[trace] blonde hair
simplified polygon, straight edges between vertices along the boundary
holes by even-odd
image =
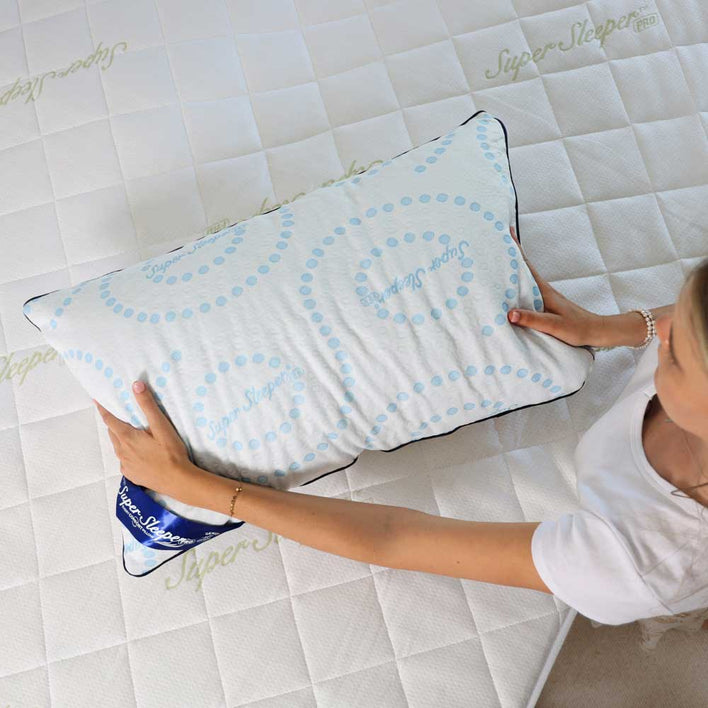
[[[704,258],[687,276],[685,286],[690,312],[690,320],[695,337],[697,341],[705,373],[708,375],[708,258]]]
[[[698,347],[700,359],[707,377],[708,375],[708,258],[704,258],[694,269],[689,272],[684,285],[686,298],[688,303],[691,328]],[[708,481],[704,483],[685,488],[677,488],[682,491],[690,490],[708,485]]]

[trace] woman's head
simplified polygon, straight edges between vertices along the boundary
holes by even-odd
[[[708,503],[704,493],[708,485],[708,258],[704,258],[689,274],[678,297],[672,314],[657,321],[657,335],[660,340],[658,363],[654,376],[656,391],[666,413],[684,432],[693,457],[699,468],[695,470],[698,483],[671,490],[673,495],[693,497],[701,506],[699,528],[696,534],[691,564],[675,591],[674,598],[685,597],[684,583],[690,578],[697,580],[693,570],[697,557],[708,550],[704,537],[706,526],[704,519]],[[705,586],[705,577],[699,577],[698,581]],[[671,335],[672,348],[669,341]]]
[[[658,364],[654,376],[657,395],[668,416],[689,435],[699,439],[694,441],[701,454],[700,460],[708,480],[708,258],[705,258],[690,272],[679,295],[672,314],[657,320],[656,326],[660,344],[658,352]]]

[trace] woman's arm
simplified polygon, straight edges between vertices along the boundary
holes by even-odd
[[[234,517],[303,544],[328,553],[379,566],[439,574],[517,587],[524,587],[550,593],[537,572],[531,554],[531,536],[540,522],[514,523],[494,523],[467,521],[432,515],[405,507],[373,504],[284,491],[256,484],[235,481],[209,472],[191,463],[181,472],[183,479],[178,499],[188,504],[228,514],[232,497],[238,484],[243,487],[234,504]]]
[[[236,500],[233,512],[239,519],[325,552],[385,567],[404,568],[548,591],[535,570],[531,555],[531,536],[538,523],[481,523],[438,517],[404,507],[371,504],[284,491],[264,486],[235,481],[207,471],[193,464],[183,441],[148,389],[140,390],[134,386],[137,401],[150,423],[148,430],[140,430],[114,416],[94,400],[105,422],[124,476],[133,482],[191,505],[227,514],[231,513],[231,500],[238,483],[243,487]]]
[[[187,504],[229,515],[231,499],[239,484],[243,488],[236,498],[233,511],[234,517],[292,540],[325,552],[376,565],[382,565],[382,558],[391,535],[404,517],[415,512],[408,508],[338,499],[285,491],[262,485],[234,480],[212,473],[188,462],[186,468],[180,470],[182,481],[175,498]]]
[[[532,589],[552,594],[536,570],[531,549],[532,537],[540,522],[478,522],[438,516],[416,511],[402,519],[402,525],[398,528],[382,564],[388,567],[443,575],[508,586]]]

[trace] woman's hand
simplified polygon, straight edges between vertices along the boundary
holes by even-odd
[[[133,387],[135,398],[148,420],[148,430],[141,430],[117,418],[93,399],[105,423],[116,454],[120,461],[121,473],[134,484],[148,488],[162,494],[177,498],[184,482],[185,473],[192,466],[187,448],[169,419],[163,414],[152,393],[141,380],[135,383],[142,386],[142,392]]]
[[[604,317],[586,310],[569,300],[545,281],[527,259],[518,240],[513,225],[510,231],[539,287],[544,302],[545,310],[541,312],[516,309],[508,311],[508,319],[513,324],[531,328],[545,333],[573,346],[599,346],[605,319]],[[511,314],[518,311],[520,318],[516,323],[511,320]]]

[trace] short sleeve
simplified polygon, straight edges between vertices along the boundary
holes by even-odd
[[[532,557],[538,573],[554,595],[586,617],[607,625],[623,624],[656,614],[657,599],[639,574],[631,557],[609,523],[602,517],[584,508],[561,515],[558,519],[542,521],[536,528],[532,537]]]

